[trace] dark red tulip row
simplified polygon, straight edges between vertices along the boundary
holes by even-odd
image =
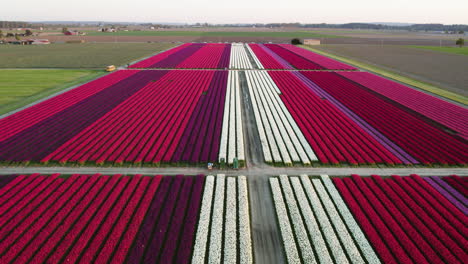
[[[62,262],[79,263],[122,263],[126,262],[137,263],[144,260],[154,263],[174,263],[189,263],[192,251],[205,179],[204,175],[167,177],[157,176],[153,177],[137,175],[130,177],[116,175],[112,176],[90,175],[74,175],[67,179],[58,177],[59,175],[44,176],[35,174],[30,176],[23,175],[15,178],[0,189],[0,222],[2,226],[0,233],[0,263],[57,263]],[[6,180],[9,176],[0,176]]]
[[[393,176],[389,178],[381,178],[380,176],[364,177],[353,175],[352,178],[333,178],[335,185],[381,259],[383,263],[466,263],[468,247],[468,230],[466,226],[468,217],[428,183],[415,174],[410,177]]]
[[[258,58],[264,69],[288,69],[288,67],[283,64],[266,51],[266,48],[261,44],[249,44],[250,47],[255,54],[256,57]]]
[[[167,58],[171,55],[191,45],[191,43],[186,43],[173,48],[162,52],[143,60],[129,66],[129,68],[152,68],[151,66]]]
[[[367,72],[339,72],[339,74],[371,90],[372,91],[382,95],[409,109],[427,117],[440,124],[456,132],[465,139],[468,139],[468,110],[465,108],[448,102],[428,94],[401,84]]]
[[[449,164],[466,164],[468,161],[468,145],[466,141],[428,123],[426,119],[420,116],[412,114],[388,99],[371,92],[364,87],[352,82],[336,73],[330,72],[304,72],[302,74],[319,86],[364,120],[382,133],[412,156],[417,159],[422,163],[428,164],[432,163]]]

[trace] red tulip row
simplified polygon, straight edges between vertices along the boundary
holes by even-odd
[[[343,162],[353,164],[373,164],[377,163],[398,164],[403,163],[399,159],[378,142],[328,100],[323,100],[291,72],[277,71],[268,72],[281,91],[281,98],[303,133],[320,161],[324,163],[338,163]]]
[[[163,52],[157,54],[148,58],[138,62],[129,66],[129,68],[152,68],[153,65],[157,64],[157,63],[166,59],[171,55],[176,53],[181,50],[191,45],[191,43],[186,43],[181,45]]]
[[[229,67],[231,44],[216,44],[194,43],[187,43],[163,52],[144,60],[129,66],[129,68],[168,68],[203,69],[223,69]]]
[[[311,61],[307,59],[302,56],[295,53],[276,44],[265,44],[266,47],[274,52],[293,66],[297,69],[319,70],[321,70],[325,69],[324,67],[318,64],[314,61]],[[309,52],[311,51],[307,51],[305,52]]]
[[[466,227],[467,216],[429,184],[417,175],[406,177],[394,176],[384,179],[379,176],[363,178],[353,174],[353,178],[333,178],[335,185],[381,259],[385,263],[464,263],[467,257],[468,243],[467,239],[468,231]]]
[[[290,44],[278,44],[278,46],[280,46],[317,64],[318,64],[326,69],[341,70],[356,70],[358,69],[354,67],[340,62],[310,51]]]
[[[428,94],[398,83],[370,73],[364,72],[340,72],[339,74],[355,82],[360,84],[369,89],[390,99],[403,106],[408,108],[437,122],[442,125],[455,131],[464,139],[468,139],[468,110],[465,108],[448,102]]]
[[[240,244],[237,251],[219,251],[227,256],[233,252],[234,259],[246,259],[241,263],[252,263],[250,233],[250,226],[248,218],[247,183],[244,177],[228,179],[228,192],[226,196],[223,188],[218,188],[213,193],[213,176],[205,177],[204,175],[192,176],[130,176],[73,175],[68,178],[58,178],[59,175],[45,176],[36,174],[29,176],[17,176],[10,180],[0,191],[0,214],[1,218],[0,241],[0,263],[184,263],[191,263],[196,238],[204,234],[202,229],[216,228],[227,236],[222,213],[220,226],[211,221],[200,223],[200,209],[203,201],[204,214],[210,216],[211,205],[216,200],[222,206],[225,200],[230,205],[234,202],[232,210],[226,213],[235,218],[229,218],[230,235],[236,237],[236,231],[242,230],[246,233],[231,241],[234,246]],[[198,241],[196,245],[199,249],[206,246]],[[18,197],[10,207],[11,197]],[[236,210],[237,199],[242,202]],[[204,258],[208,258],[207,252],[203,251]],[[220,176],[218,181],[224,181],[224,176]]]
[[[133,75],[139,71],[130,70],[128,71],[118,71],[107,75],[76,88],[58,95],[7,117],[0,119],[0,142],[44,120],[61,111],[86,99],[104,90]]]
[[[432,163],[449,164],[466,164],[468,161],[468,145],[465,141],[442,130],[426,122],[424,118],[410,113],[387,99],[373,93],[361,86],[348,80],[336,73],[330,72],[303,72],[303,75],[315,83],[360,117],[421,162],[428,164]]]
[[[101,118],[83,130],[42,160],[43,163],[51,160],[63,162],[71,161],[80,162],[93,161],[99,163],[108,161],[117,162],[170,162],[176,150],[197,103],[200,99],[203,91],[207,90],[214,76],[215,71],[171,71],[156,82],[150,83],[121,104],[114,108]],[[212,89],[225,90],[226,84],[218,81]],[[196,150],[198,158],[192,161],[197,162],[201,155],[203,146]],[[197,126],[201,126],[200,122]]]
[[[229,44],[206,44],[200,49],[195,53],[182,62],[176,66],[176,68],[197,69],[208,69],[227,68],[229,65],[229,61],[231,45]]]
[[[269,54],[265,51],[261,44],[249,44],[250,47],[255,54],[256,57],[258,58],[262,65],[264,69],[286,69],[286,67],[279,62]]]

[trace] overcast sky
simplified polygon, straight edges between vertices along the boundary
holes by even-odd
[[[90,0],[22,0],[20,1],[8,1],[2,4],[1,20],[42,21],[58,20],[75,21],[114,21],[137,22],[167,22],[190,23],[200,22],[219,23],[254,23],[287,22],[318,23],[379,22],[433,23],[456,24],[468,24],[468,0],[446,0],[442,1],[428,0],[325,0],[318,1],[308,0],[182,0],[114,0],[110,1]]]

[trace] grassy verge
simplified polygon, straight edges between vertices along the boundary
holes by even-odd
[[[302,47],[309,50],[343,62],[365,70],[370,71],[385,77],[416,87],[429,92],[449,99],[463,104],[468,105],[468,98],[458,94],[447,91],[430,84],[423,82],[380,68],[376,66],[360,62],[355,60],[340,56],[330,53],[319,50],[309,46],[302,45]]]
[[[34,102],[40,99],[48,96],[66,88],[83,83],[102,75],[106,73],[104,71],[88,70],[49,70],[43,69],[35,70],[23,70],[0,70],[0,101],[0,114],[4,114]]]
[[[120,66],[169,48],[175,46],[175,44],[169,43],[86,43],[84,44],[61,44],[39,45],[0,45],[0,68],[41,68],[98,69],[102,69],[108,65],[113,65]]]
[[[430,50],[438,52],[450,53],[460,55],[467,55],[468,57],[468,47],[461,47],[463,48],[457,47],[447,47],[429,46],[408,46],[408,47],[421,49]]]

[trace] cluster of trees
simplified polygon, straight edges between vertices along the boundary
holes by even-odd
[[[26,31],[25,29],[25,33],[13,33],[9,32],[5,34],[1,29],[0,32],[0,39],[6,38],[10,38],[14,37],[16,40],[20,40],[20,37],[25,37],[33,35],[33,32],[31,30],[27,29]]]

